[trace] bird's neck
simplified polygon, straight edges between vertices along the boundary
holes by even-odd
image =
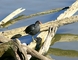
[[[35,27],[40,25],[39,24],[39,23],[35,23]]]

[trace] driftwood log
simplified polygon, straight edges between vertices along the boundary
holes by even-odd
[[[35,50],[30,48],[26,45],[21,44],[21,42],[17,39],[14,40],[11,40],[7,42],[3,43],[0,43],[0,60],[8,60],[6,59],[10,60],[8,59],[13,60],[28,60],[27,53],[41,60],[51,60],[46,57],[40,54],[36,51]],[[6,41],[6,38],[5,39]]]
[[[39,48],[38,52],[34,50],[37,45],[39,45],[36,41],[32,42],[28,45],[25,45],[21,44],[21,42],[17,39],[13,40],[9,38],[11,38],[15,35],[20,34],[22,36],[26,35],[25,32],[23,32],[26,27],[23,27],[15,29],[2,32],[0,32],[0,35],[5,37],[1,38],[5,40],[3,42],[1,39],[0,43],[1,41],[0,46],[0,53],[1,51],[0,59],[5,59],[3,58],[7,59],[22,60],[28,60],[29,59],[30,60],[32,55],[33,57],[34,58],[44,60],[50,60],[50,59],[44,56],[43,56],[48,50],[50,46],[51,42],[51,41],[55,35],[56,32],[59,27],[67,24],[73,23],[78,21],[78,16],[72,16],[74,13],[78,11],[78,0],[70,6],[68,10],[67,8],[67,11],[66,11],[58,17],[55,21],[51,21],[40,25],[41,33],[36,37],[40,37],[41,41],[42,39],[41,44],[42,44]],[[29,53],[30,57],[30,58],[27,56]],[[8,58],[9,55],[11,57],[12,58]],[[11,53],[10,53],[7,51],[11,51]],[[9,53],[9,54],[8,56],[7,53]],[[44,35],[45,33],[45,37]],[[15,32],[16,31],[18,32]]]

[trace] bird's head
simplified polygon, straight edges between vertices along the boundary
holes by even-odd
[[[38,22],[38,24],[42,24],[42,22],[38,20],[38,21],[35,22],[36,25]]]

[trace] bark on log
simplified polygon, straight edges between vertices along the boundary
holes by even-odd
[[[59,27],[65,25],[73,23],[78,22],[78,16],[71,16],[73,17],[71,17],[63,19],[58,20],[60,21],[55,20],[57,21],[51,21],[40,25],[40,29],[42,29],[40,31],[48,30],[49,26],[54,26],[54,25],[58,27],[59,25]],[[4,31],[0,32],[0,34],[5,36],[5,37],[9,38],[9,39],[15,35],[19,34],[23,36],[27,35],[24,31],[26,27],[27,26],[23,27],[22,27],[10,30],[6,31]]]
[[[0,43],[0,60],[4,60],[7,59],[12,60],[10,59],[17,60],[28,60],[27,53],[28,53],[37,58],[43,60],[51,60],[46,57],[40,54],[36,51],[35,50],[28,47],[24,45],[22,45],[20,41],[16,39],[17,40],[11,40],[5,43]]]
[[[44,42],[43,47],[42,45],[39,51],[40,54],[44,54],[47,53],[47,52],[49,49],[51,42],[52,38],[53,38],[55,33],[56,33],[55,29],[57,28],[55,27],[50,27],[48,33],[48,34]]]
[[[21,46],[16,39],[16,42],[15,40],[11,40],[5,43],[0,43],[0,60],[6,60],[4,59],[12,60],[10,59],[17,60],[28,60],[27,57],[28,59],[26,52]]]
[[[50,60],[50,59],[40,54],[36,51],[33,49],[29,49],[31,48],[27,47],[27,52],[32,55],[32,56],[37,58],[41,60]]]

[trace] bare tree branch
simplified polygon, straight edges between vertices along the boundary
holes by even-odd
[[[0,25],[4,24],[11,19],[17,15],[25,10],[26,9],[19,8],[10,14],[0,22]]]

